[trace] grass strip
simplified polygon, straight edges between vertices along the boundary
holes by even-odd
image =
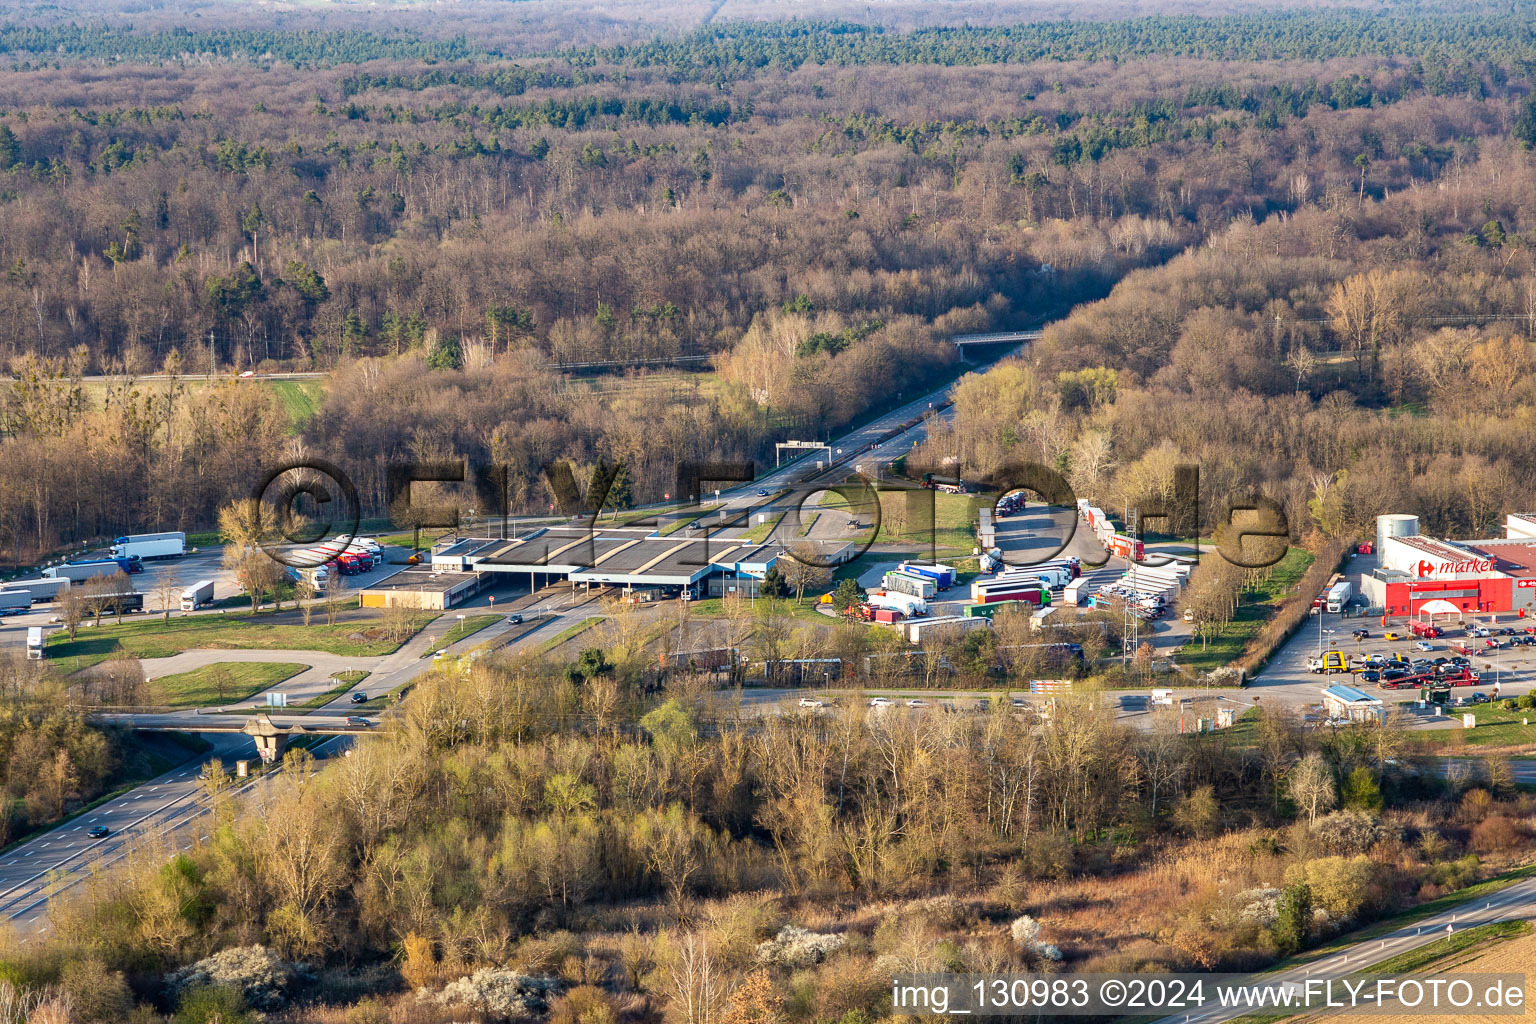
[[[152,681],[157,694],[157,703],[171,707],[199,707],[241,702],[308,669],[307,664],[284,662],[216,662],[190,671],[163,676]]]
[[[505,617],[498,614],[483,614],[467,616],[461,620],[456,620],[446,633],[438,637],[422,654],[421,658],[428,658],[500,620]]]

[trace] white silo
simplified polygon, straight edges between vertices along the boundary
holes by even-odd
[[[1377,540],[1375,550],[1378,558],[1385,559],[1387,555],[1386,540],[1390,537],[1414,537],[1420,534],[1419,517],[1414,514],[1383,514],[1377,517]]]

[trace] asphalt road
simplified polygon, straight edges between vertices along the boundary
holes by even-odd
[[[189,759],[168,772],[0,855],[0,912],[23,939],[46,930],[47,903],[51,897],[74,887],[94,870],[115,862],[143,844],[184,847],[192,843],[195,827],[210,808],[198,777],[201,765],[217,757],[233,773],[235,760],[254,759],[254,748],[247,737],[225,734],[206,734],[211,750]],[[237,796],[269,783],[276,773],[254,777],[231,790]],[[339,737],[314,748],[318,757],[341,751],[350,740]],[[88,833],[98,825],[109,830],[107,837],[94,838]]]
[[[1510,920],[1528,919],[1536,915],[1536,880],[1523,880],[1486,899],[1465,904],[1373,938],[1358,942],[1324,960],[1253,979],[1267,984],[1300,983],[1320,979],[1338,980],[1445,936],[1448,928],[1458,930]],[[1204,1008],[1164,1017],[1156,1024],[1213,1024],[1234,1019],[1252,1011],[1247,1008],[1226,1008],[1207,1004]]]

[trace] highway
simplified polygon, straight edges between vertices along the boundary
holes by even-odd
[[[1445,936],[1448,928],[1458,930],[1510,920],[1528,919],[1536,915],[1536,878],[1517,882],[1485,899],[1462,905],[1395,929],[1387,933],[1355,943],[1333,955],[1284,971],[1256,976],[1251,980],[1276,985],[1289,982],[1302,983],[1318,979],[1338,980]],[[1247,1008],[1226,1008],[1207,1004],[1199,1009],[1164,1017],[1156,1024],[1213,1024],[1234,1019],[1253,1011]]]
[[[47,929],[47,902],[55,895],[73,888],[96,871],[149,844],[161,848],[187,847],[194,841],[193,830],[209,811],[209,797],[198,778],[201,765],[217,757],[233,773],[235,760],[255,757],[250,739],[236,734],[209,734],[210,749],[140,786],[75,817],[0,855],[0,912],[24,940]],[[237,782],[229,793],[236,798],[271,782],[276,772]],[[312,750],[319,758],[340,752],[350,740],[339,737],[316,745]],[[108,835],[98,838],[89,834],[93,828],[106,827]]]

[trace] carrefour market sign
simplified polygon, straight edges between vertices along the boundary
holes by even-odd
[[[1472,560],[1445,562],[1433,562],[1421,560],[1417,566],[1417,577],[1422,578],[1430,578],[1440,576],[1491,572],[1495,566],[1492,559],[1476,559]]]

